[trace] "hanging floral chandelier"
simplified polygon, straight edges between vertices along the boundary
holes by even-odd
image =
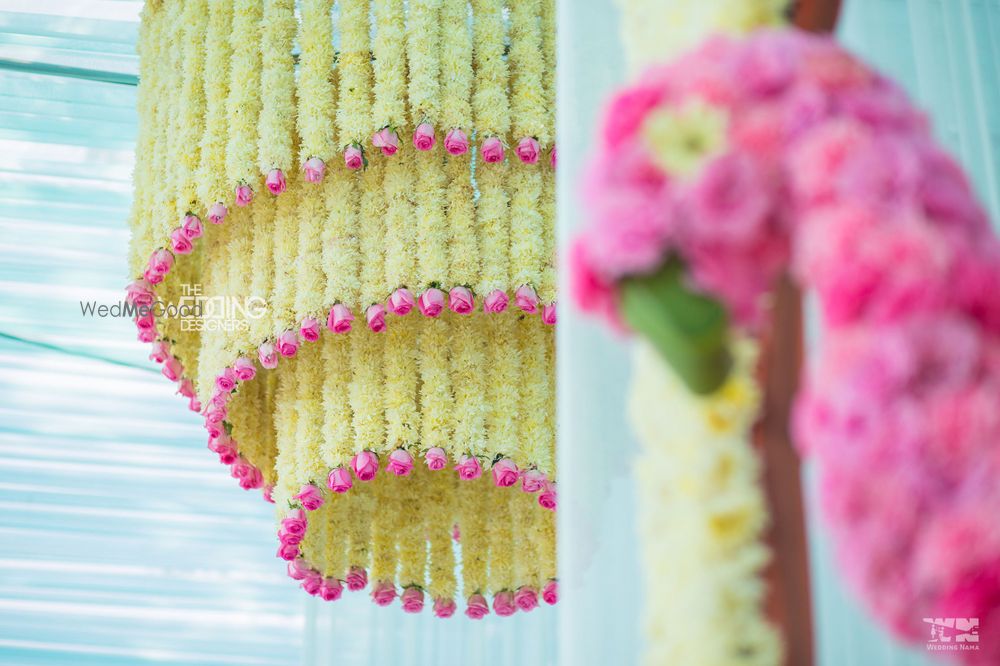
[[[265,0],[147,1],[140,34],[140,112],[130,266],[137,279],[128,288],[141,340],[153,344],[151,356],[205,420],[210,446],[245,489],[261,488],[278,509],[278,555],[307,592],[329,600],[369,586],[374,602],[386,606],[399,595],[404,611],[419,612],[427,599],[440,618],[454,614],[457,598],[465,598],[467,616],[500,615],[556,602],[554,383],[554,10],[552,0]],[[215,316],[192,320],[159,316],[155,304],[187,301],[203,303]]]

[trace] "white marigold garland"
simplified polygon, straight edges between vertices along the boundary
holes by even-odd
[[[334,101],[336,97],[336,78],[339,74],[339,68],[334,68],[335,57],[331,16],[333,0],[303,0],[301,4],[301,17],[298,40],[301,52],[300,57],[298,88],[298,110],[297,119],[300,138],[300,162],[305,163],[310,157],[317,157],[329,163],[337,151],[334,127]]]
[[[510,102],[507,94],[508,70],[505,54],[505,28],[503,0],[472,0],[472,7],[476,18],[473,24],[475,76],[475,89],[472,100],[473,114],[480,141],[492,137],[504,139],[510,131]]]
[[[519,141],[526,137],[535,139],[542,149],[549,147],[553,139],[550,129],[544,71],[546,64],[540,21],[542,13],[541,0],[511,0],[510,5],[510,45],[509,61],[511,65],[511,95],[510,104],[513,126],[513,140]]]
[[[764,616],[762,607],[766,589],[760,573],[770,557],[762,539],[768,520],[766,502],[760,485],[761,465],[748,439],[759,405],[759,393],[751,374],[756,354],[753,345],[747,342],[736,344],[736,365],[724,387],[708,397],[694,396],[651,347],[641,342],[636,345],[633,381],[629,397],[629,416],[644,451],[636,466],[640,498],[639,519],[647,587],[645,621],[648,640],[647,663],[755,664],[772,665],[780,663],[782,649],[778,633]]]
[[[425,122],[435,123],[439,114],[439,80],[441,47],[440,36],[442,29],[439,13],[442,0],[410,0],[406,34],[409,71],[409,96],[411,125],[415,127]],[[447,25],[448,30],[454,29],[455,25]]]
[[[339,91],[339,104],[337,110],[337,123],[339,130],[338,142],[341,148],[355,143],[361,146],[372,130],[370,94],[371,60],[369,48],[369,10],[367,0],[342,0],[339,4],[340,13],[341,49],[338,62],[340,72]]]
[[[374,55],[374,101],[372,109],[373,130],[384,127],[397,128],[406,121],[405,111],[407,83],[406,70],[406,35],[403,0],[374,0],[374,12],[377,28],[373,47]]]
[[[370,165],[363,175],[365,185],[361,200],[360,213],[365,222],[359,230],[360,255],[366,258],[361,267],[359,304],[362,309],[361,315],[371,305],[384,301],[386,297],[384,282],[386,259],[385,255],[386,239],[386,201],[383,189],[384,162],[377,160]]]
[[[295,65],[292,52],[297,26],[295,14],[295,0],[263,0],[263,22],[268,28],[262,31],[260,85],[268,94],[263,95],[259,121],[259,137],[257,155],[257,164],[262,175],[268,176],[268,185],[272,192],[280,193],[269,174],[275,169],[281,171],[285,178],[293,170],[295,161],[294,144],[296,115],[295,94]]]
[[[258,121],[262,104],[260,84],[261,56],[261,34],[262,4],[259,0],[233,0],[232,8],[231,33],[232,55],[229,91],[227,102],[227,123],[228,139],[226,151],[226,174],[230,188],[243,184],[253,187],[259,180],[256,176]]]
[[[466,0],[442,0],[440,20],[442,26],[448,26],[441,34],[441,100],[440,109],[442,129],[458,128],[470,133],[472,125],[472,109],[470,101],[474,75],[472,64],[472,41],[468,23],[468,6]]]
[[[200,165],[200,144],[203,134],[206,112],[206,99],[203,83],[206,73],[206,45],[204,40],[209,18],[208,0],[188,0],[184,5],[182,20],[185,26],[183,52],[182,86],[180,90],[180,112],[177,116],[179,135],[178,140],[181,147],[180,158],[175,166],[178,189],[176,207],[179,215],[196,208],[196,173]]]
[[[215,0],[209,3],[208,31],[205,39],[206,59],[203,94],[206,106],[204,128],[200,148],[200,163],[197,174],[197,195],[204,204],[222,203],[230,199],[229,184],[226,177],[226,150],[229,127],[226,107],[230,83],[230,63],[232,56],[231,42],[232,0]]]

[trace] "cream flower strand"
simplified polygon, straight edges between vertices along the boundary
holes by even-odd
[[[261,174],[267,176],[268,189],[274,194],[280,194],[286,188],[285,181],[295,167],[294,142],[296,116],[295,93],[295,67],[292,51],[297,25],[295,14],[295,0],[263,0],[261,88],[268,93],[263,97],[259,120],[259,135],[257,155],[257,164]],[[276,169],[280,175],[272,174]]]
[[[209,3],[208,35],[205,44],[207,65],[204,69],[204,85],[203,94],[206,106],[204,128],[200,148],[200,163],[197,175],[197,195],[204,205],[227,202],[230,198],[226,173],[226,151],[228,130],[226,106],[230,82],[230,63],[232,55],[230,39],[232,14],[232,0],[215,0]]]
[[[337,151],[334,133],[334,120],[336,92],[335,80],[340,70],[333,67],[335,58],[331,17],[333,0],[302,0],[299,27],[300,62],[297,97],[298,103],[297,123],[301,140],[299,161],[304,164],[308,159],[316,157],[328,163]]]
[[[228,141],[226,151],[226,173],[230,188],[243,184],[252,188],[258,183],[256,164],[258,130],[257,126],[262,104],[259,76],[261,61],[261,33],[262,3],[258,0],[233,0],[232,11],[231,33],[232,55],[227,113]]]

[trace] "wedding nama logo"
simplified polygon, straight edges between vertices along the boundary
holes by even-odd
[[[923,618],[923,622],[930,625],[930,637],[926,644],[927,650],[944,651],[963,651],[979,649],[979,618]]]

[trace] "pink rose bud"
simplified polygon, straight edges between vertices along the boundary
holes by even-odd
[[[415,305],[415,300],[412,293],[407,288],[397,288],[389,298],[387,303],[389,311],[401,316],[408,314]]]
[[[444,144],[446,151],[451,155],[455,156],[465,154],[469,148],[469,142],[465,133],[459,129],[452,129],[447,133]]]
[[[429,317],[436,317],[440,315],[445,305],[445,298],[442,291],[435,288],[431,288],[422,293],[418,300],[418,308],[423,315]]]
[[[522,474],[522,489],[524,492],[533,493],[540,491],[544,488],[546,481],[546,475],[536,470],[528,470]]]
[[[422,610],[424,603],[424,595],[421,589],[414,587],[410,587],[405,590],[401,596],[401,601],[404,612],[411,613],[417,613]]]
[[[322,576],[316,570],[310,570],[305,579],[302,581],[301,586],[309,595],[314,596],[318,595],[322,586]]]
[[[374,602],[380,606],[386,606],[392,603],[396,596],[396,591],[392,582],[387,581],[383,581],[376,584],[371,594]]]
[[[303,539],[303,535],[299,534],[294,534],[283,529],[278,532],[279,542],[284,545],[299,545]]]
[[[148,311],[144,314],[140,315],[135,318],[135,324],[139,330],[146,330],[155,328],[155,320],[152,311]]]
[[[484,311],[488,313],[499,313],[505,311],[508,305],[508,295],[502,290],[497,289],[492,291],[486,298],[484,301]]]
[[[228,214],[228,208],[221,202],[217,202],[209,208],[208,219],[214,224],[221,224]]]
[[[177,228],[170,234],[171,248],[174,253],[184,255],[191,253],[193,247],[189,239],[181,228]]]
[[[318,488],[311,484],[306,484],[301,487],[300,492],[293,497],[293,499],[299,500],[306,511],[314,511],[318,509],[323,505],[324,501],[322,493]]]
[[[449,293],[449,308],[454,312],[461,315],[470,314],[474,308],[474,298],[471,290],[466,287],[453,287]]]
[[[274,195],[278,195],[284,192],[287,187],[286,177],[280,169],[272,169],[267,175],[265,183],[269,191]]]
[[[295,580],[302,580],[307,576],[310,569],[304,558],[298,557],[288,563],[287,568],[288,576]]]
[[[327,485],[330,490],[336,493],[344,493],[352,488],[353,482],[349,473],[346,469],[338,467],[332,470],[329,475],[327,481]]]
[[[248,490],[260,488],[263,486],[263,476],[260,470],[254,466],[250,466],[248,473],[241,478],[240,485],[244,490]]]
[[[474,456],[462,455],[458,463],[455,467],[461,480],[471,480],[481,477],[482,469],[478,459]]]
[[[131,303],[139,307],[147,307],[153,304],[155,296],[152,285],[146,279],[134,280],[126,287],[126,300]]]
[[[151,272],[160,276],[164,276],[169,272],[173,265],[174,261],[174,256],[170,251],[161,248],[153,252],[148,265]]]
[[[195,397],[195,392],[192,380],[188,379],[184,379],[179,385],[177,392],[181,395],[185,397],[191,398]]]
[[[473,594],[468,599],[467,604],[467,608],[465,612],[466,616],[472,619],[481,619],[489,613],[489,607],[484,597],[479,594]]]
[[[334,578],[324,578],[319,591],[319,596],[325,601],[333,601],[337,600],[342,596],[343,586],[341,582]]]
[[[303,165],[305,180],[311,183],[318,183],[322,181],[325,175],[325,164],[323,160],[317,157],[310,157]]]
[[[534,289],[529,285],[522,285],[515,291],[515,304],[523,311],[528,314],[535,314],[538,310],[538,298]]]
[[[433,471],[443,470],[447,464],[447,455],[444,449],[440,447],[434,447],[425,452],[425,461],[428,468]]]
[[[236,378],[240,381],[248,381],[253,380],[256,374],[256,369],[254,363],[249,359],[241,357],[235,361],[233,368]]]
[[[394,155],[398,149],[399,142],[397,133],[388,127],[385,127],[374,134],[372,138],[372,144],[376,147],[380,148],[383,155],[388,156]]]
[[[279,558],[287,561],[291,561],[297,558],[299,554],[299,549],[298,545],[284,544],[280,544],[277,554]]]
[[[365,482],[373,480],[379,468],[378,457],[370,451],[365,450],[359,453],[354,456],[351,461],[351,467],[358,479]]]
[[[234,447],[230,446],[219,446],[217,453],[221,464],[228,465],[233,465],[238,459],[238,453]]]
[[[190,240],[197,239],[203,235],[203,226],[199,217],[189,212],[183,219],[181,228],[185,236]]]
[[[493,604],[493,608],[498,616],[505,617],[513,615],[517,608],[514,601],[514,593],[507,591],[494,594]]]
[[[251,466],[241,455],[231,467],[231,475],[234,478],[242,478],[250,473]]]
[[[178,381],[183,373],[183,367],[179,361],[175,357],[171,357],[165,361],[162,369],[162,373],[169,381]]]
[[[338,303],[331,308],[328,318],[327,324],[327,328],[335,333],[345,333],[351,330],[354,318],[349,309],[345,305]]]
[[[156,341],[152,343],[151,352],[149,356],[150,359],[157,363],[164,363],[170,354],[168,343],[163,341]],[[188,398],[192,396],[184,396]]]
[[[538,501],[539,505],[546,509],[552,510],[556,510],[557,502],[556,484],[553,482],[547,482],[541,493],[539,494]]]
[[[137,338],[140,342],[147,343],[152,343],[159,335],[155,327],[151,327],[153,328],[139,329],[137,336]]]
[[[297,351],[299,343],[296,334],[292,331],[285,331],[277,337],[276,347],[281,356],[287,357],[291,357],[295,355]]]
[[[223,431],[216,437],[210,437],[207,446],[208,449],[214,452],[218,453],[219,450],[224,447],[232,447],[232,440],[230,436]]]
[[[407,476],[413,468],[413,457],[407,450],[399,448],[395,450],[388,456],[387,469],[394,474],[398,476]]]
[[[230,368],[226,368],[216,379],[216,387],[221,391],[226,392],[230,392],[235,388],[237,379],[234,371]]]
[[[454,600],[445,598],[435,599],[433,607],[434,613],[438,618],[449,618],[454,614],[456,607]]]
[[[385,307],[380,304],[373,304],[366,309],[365,315],[369,328],[376,333],[382,332],[386,328],[385,319]]]
[[[430,151],[434,146],[436,141],[433,126],[429,123],[424,122],[418,125],[414,132],[413,139],[413,144],[416,149],[423,151]]]
[[[162,282],[164,278],[164,274],[157,273],[148,268],[143,273],[144,279],[152,285],[156,285]]]
[[[498,137],[490,137],[484,141],[481,147],[481,154],[485,163],[498,163],[503,161],[504,157],[504,149],[502,143]]]
[[[189,399],[188,406],[190,411],[197,413],[201,413],[202,406],[200,402],[197,398],[193,397]]]
[[[497,462],[492,468],[492,472],[494,484],[499,487],[511,487],[518,481],[518,469],[515,463],[511,459],[504,458]]]
[[[514,597],[514,601],[517,607],[523,611],[527,612],[532,610],[538,606],[538,593],[533,587],[525,586],[518,589]]]
[[[320,335],[320,328],[319,323],[314,317],[307,317],[302,320],[300,327],[300,334],[303,339],[307,341],[313,342],[318,340]]]
[[[542,307],[542,320],[545,325],[555,325],[557,320],[556,311],[556,304],[553,303]]]
[[[303,509],[293,509],[281,520],[281,529],[291,534],[303,536],[307,530],[308,522],[307,515]]]
[[[244,207],[250,204],[254,195],[252,188],[248,185],[242,184],[235,188],[235,202],[237,206]]]
[[[344,151],[344,158],[345,164],[348,169],[355,170],[362,168],[364,164],[364,160],[361,148],[355,145],[351,145]]]
[[[551,168],[555,169],[557,164],[557,150],[554,145],[550,153],[550,158],[549,162]]]
[[[550,580],[543,588],[542,597],[547,604],[552,605],[556,604],[558,600],[558,586],[556,580]]]
[[[206,423],[211,425],[218,424],[225,420],[227,413],[225,409],[213,405],[209,407],[205,414],[205,419]]]
[[[451,535],[452,539],[456,542],[460,542],[461,536],[461,532],[460,527],[457,523],[453,524]]]
[[[278,361],[278,354],[275,348],[275,345],[271,343],[262,343],[258,349],[258,359],[262,367],[266,369],[273,369],[277,367]]]
[[[262,494],[265,500],[266,501],[274,505],[273,492],[274,488],[273,484],[266,484],[263,489]]]
[[[367,574],[364,568],[358,567],[351,567],[346,577],[347,586],[349,590],[356,591],[363,589],[367,584]]]
[[[539,145],[537,140],[531,137],[525,137],[520,140],[516,150],[516,154],[521,161],[526,164],[536,164],[539,156]]]

